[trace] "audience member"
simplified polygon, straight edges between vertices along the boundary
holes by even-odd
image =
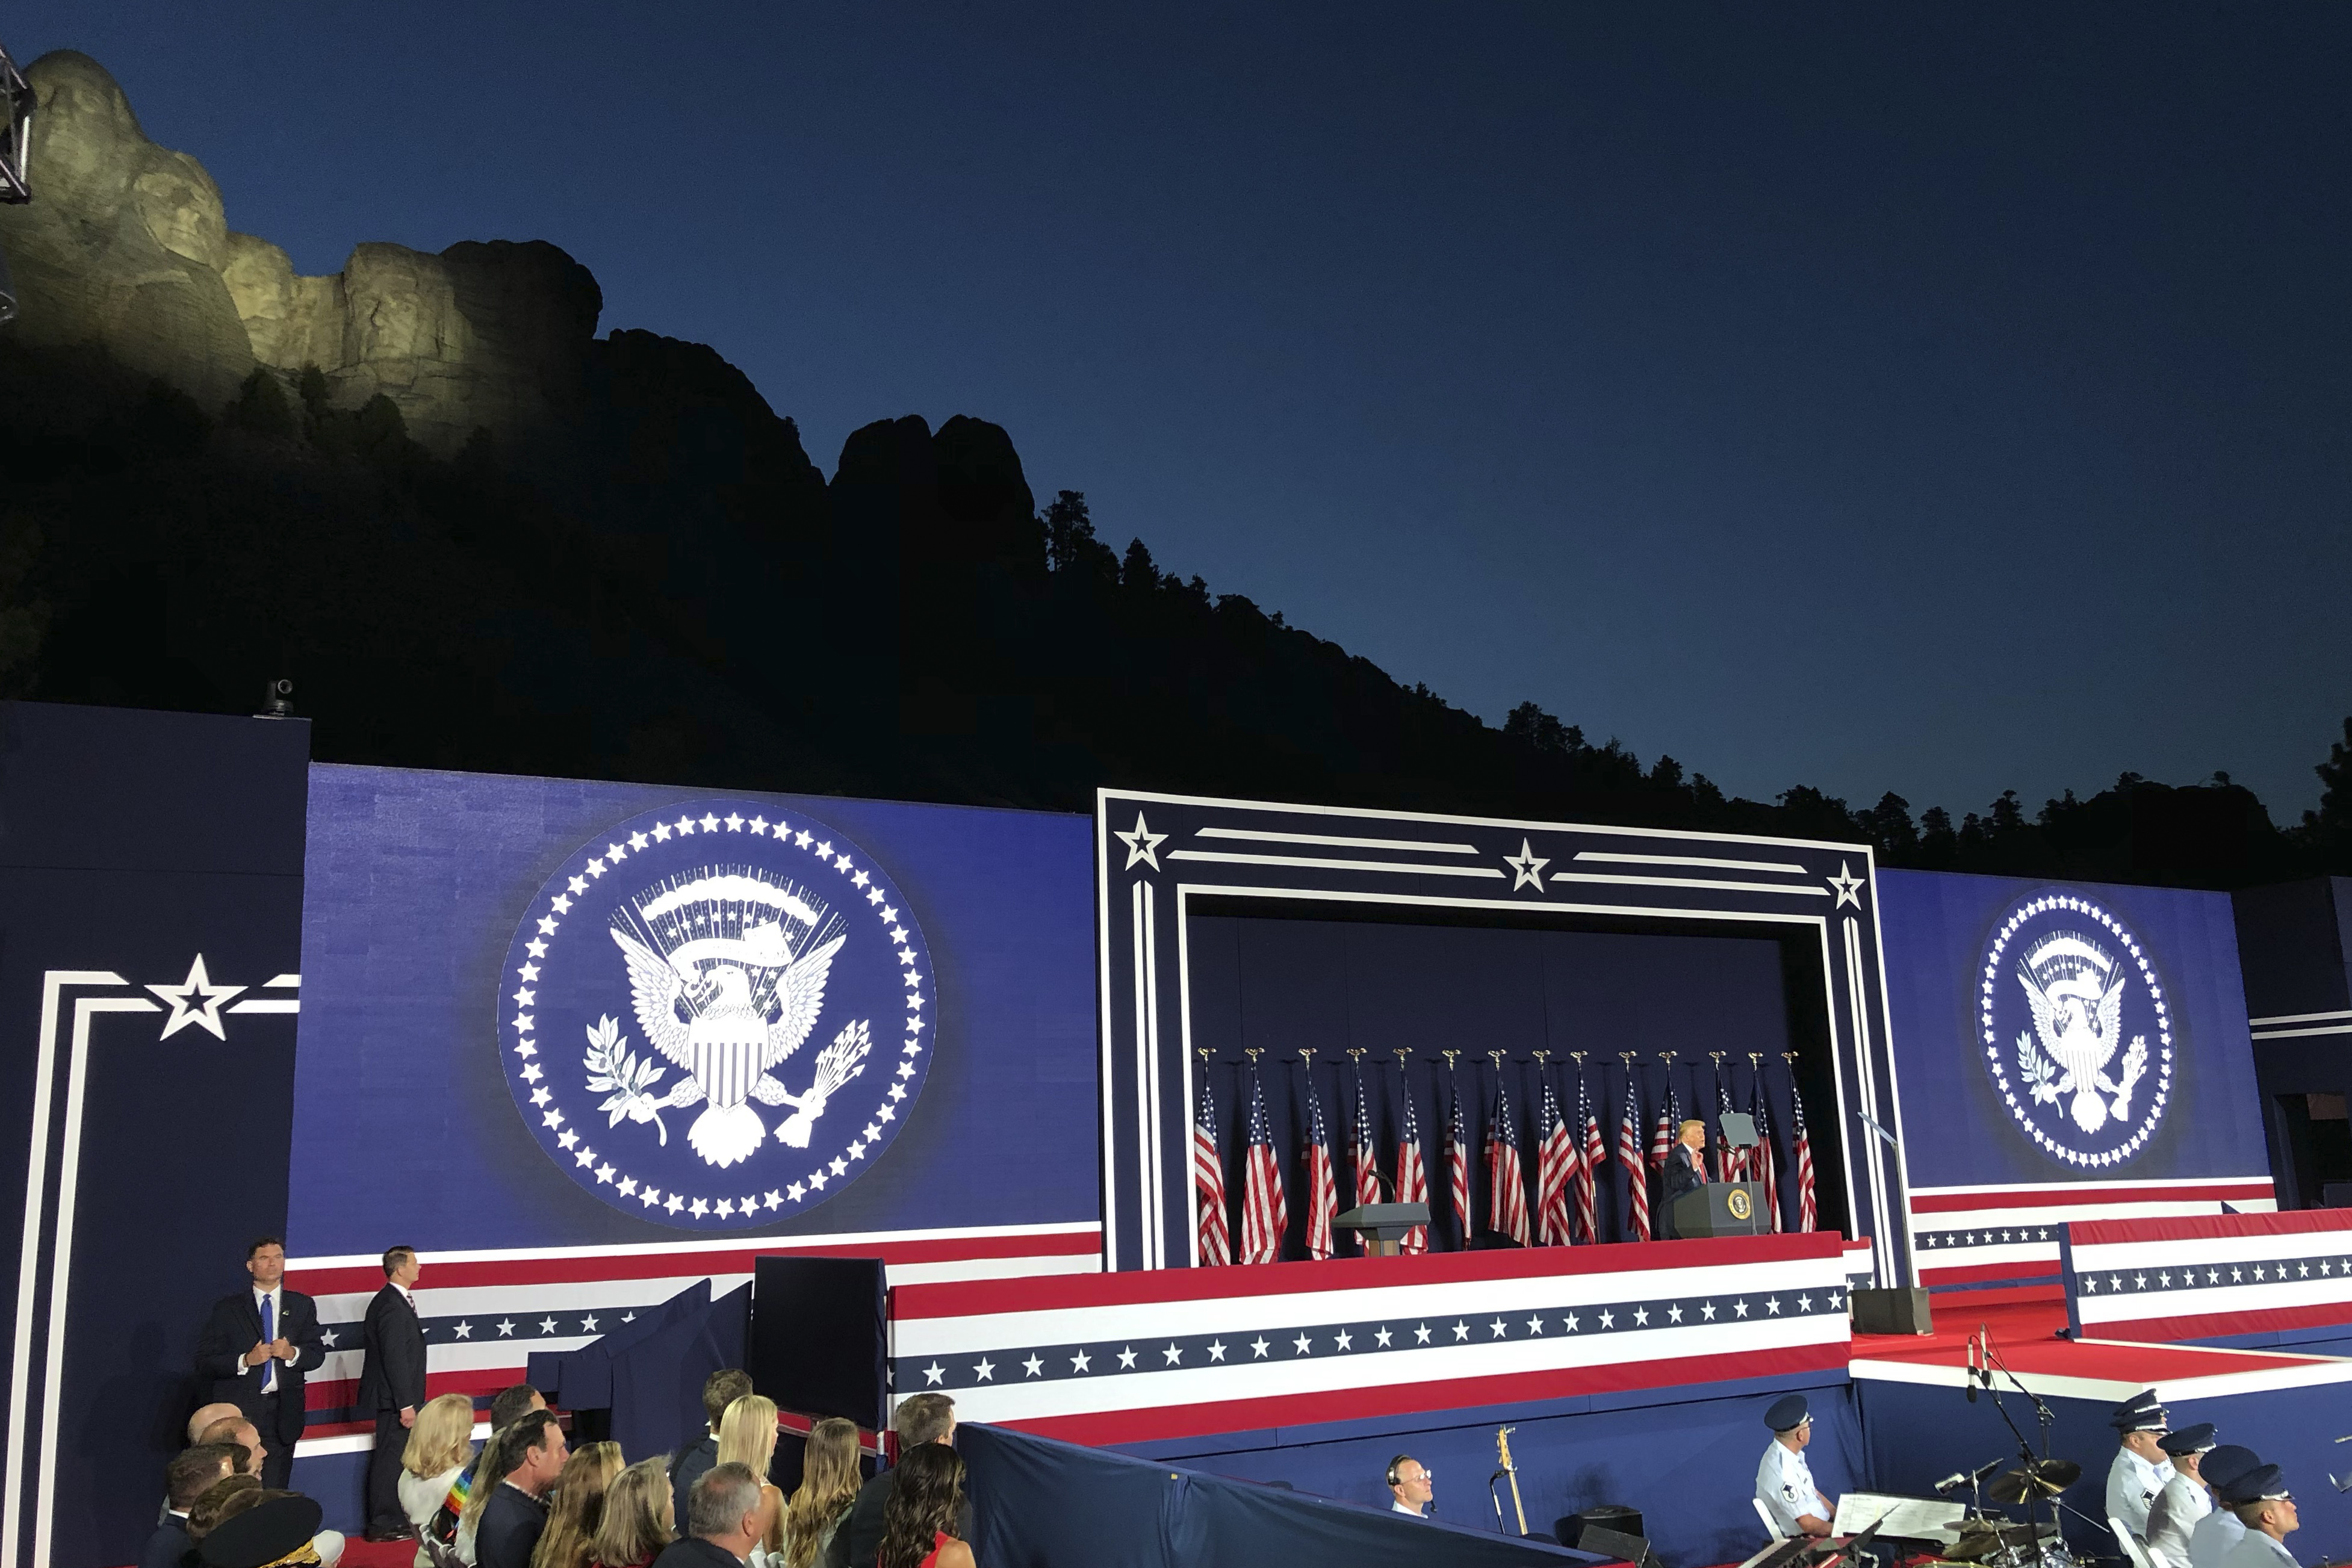
[[[750,1375],[739,1369],[722,1368],[709,1375],[701,1395],[707,1419],[707,1436],[679,1449],[670,1461],[669,1473],[672,1483],[674,1518],[684,1520],[688,1514],[690,1490],[694,1481],[718,1463],[719,1435],[726,1410],[735,1400],[753,1392]]]
[[[186,1427],[186,1444],[194,1446],[203,1440],[202,1434],[216,1421],[241,1416],[239,1406],[226,1402],[213,1402],[199,1406],[190,1418]]]
[[[740,1463],[719,1463],[698,1478],[689,1495],[688,1532],[667,1547],[656,1561],[656,1568],[732,1568],[748,1562],[765,1525],[758,1477]]]
[[[593,1542],[591,1557],[597,1568],[647,1568],[675,1536],[673,1495],[667,1459],[658,1458],[632,1464],[613,1480],[606,1493],[603,1514]]]
[[[531,1385],[516,1385],[504,1390],[492,1400],[488,1415],[489,1440],[486,1441],[462,1490],[453,1549],[463,1563],[473,1565],[477,1561],[474,1540],[481,1511],[496,1485],[496,1478],[485,1478],[493,1461],[497,1435],[524,1416],[546,1408],[544,1398]]]
[[[622,1451],[617,1442],[594,1442],[571,1454],[549,1495],[548,1521],[532,1554],[531,1568],[587,1568],[611,1482],[625,1469]]]
[[[1385,1479],[1392,1496],[1391,1511],[1427,1519],[1426,1509],[1434,1497],[1431,1472],[1417,1460],[1407,1455],[1398,1455],[1389,1465]]]
[[[317,1546],[321,1510],[317,1501],[295,1493],[264,1489],[239,1493],[238,1507],[227,1512],[199,1546],[199,1559],[205,1568],[274,1568],[278,1565],[313,1564],[333,1561],[321,1556]],[[335,1537],[339,1554],[341,1537]]]
[[[240,1473],[230,1475],[210,1486],[195,1499],[189,1510],[186,1529],[193,1543],[200,1545],[205,1537],[216,1526],[234,1500],[245,1493],[262,1490],[257,1476]]]
[[[340,1561],[346,1546],[346,1537],[338,1531],[316,1528],[320,1513],[317,1504],[289,1490],[257,1487],[236,1490],[219,1505],[217,1521],[205,1539],[208,1541],[234,1519],[282,1499],[295,1499],[309,1505],[307,1512],[315,1532],[292,1555],[276,1560],[292,1563],[316,1563],[331,1568]],[[199,1542],[199,1555],[201,1559],[204,1543]]]
[[[767,1480],[777,1440],[776,1407],[773,1402],[757,1394],[747,1394],[731,1402],[721,1419],[718,1452],[719,1463],[740,1463],[761,1480],[761,1506],[766,1517],[759,1545],[768,1552],[782,1551],[783,1500],[781,1490]]]
[[[241,1416],[233,1415],[215,1421],[205,1430],[199,1441],[207,1444],[228,1444],[240,1448],[243,1457],[233,1466],[237,1472],[261,1477],[268,1452],[254,1425]]]
[[[493,1434],[530,1413],[547,1409],[545,1399],[536,1388],[527,1384],[519,1384],[501,1391],[492,1401],[488,1415],[488,1423]]]
[[[399,1246],[384,1251],[381,1262],[386,1281],[369,1305],[363,1321],[363,1356],[357,1396],[358,1408],[373,1418],[375,1431],[366,1481],[367,1540],[380,1542],[412,1538],[417,1533],[403,1509],[398,1489],[407,1434],[426,1397],[425,1333],[414,1294],[422,1272],[413,1248]]]
[[[456,1518],[464,1507],[462,1491],[455,1507],[449,1506],[452,1489],[457,1487],[475,1459],[470,1437],[473,1422],[472,1399],[466,1395],[449,1394],[431,1399],[418,1411],[403,1448],[397,1494],[404,1514],[421,1540],[432,1539],[443,1545],[454,1544]],[[431,1555],[421,1544],[414,1560],[414,1568],[431,1568]]]
[[[565,1438],[554,1418],[543,1410],[530,1412],[493,1435],[490,1450],[477,1475],[467,1510],[475,1521],[474,1558],[479,1568],[528,1568],[549,1514],[544,1497],[560,1476],[569,1457]]]
[[[141,1554],[141,1568],[178,1568],[194,1543],[186,1527],[189,1511],[202,1494],[232,1473],[239,1451],[231,1446],[198,1444],[178,1454],[166,1469],[166,1511],[163,1521],[151,1536]]]
[[[292,1451],[306,1421],[304,1382],[324,1361],[325,1352],[314,1301],[308,1296],[283,1287],[285,1253],[280,1239],[265,1236],[250,1245],[246,1263],[251,1284],[216,1301],[198,1336],[195,1357],[196,1372],[209,1379],[211,1400],[235,1404],[270,1445],[263,1458],[265,1484],[282,1487],[290,1475]]]
[[[2260,1463],[2219,1490],[2220,1501],[2230,1507],[2245,1528],[2245,1535],[2224,1557],[2224,1568],[2295,1568],[2296,1561],[2284,1544],[2285,1536],[2299,1529],[2299,1512],[2277,1465]]]
[[[952,1398],[943,1394],[919,1393],[900,1400],[893,1416],[893,1428],[898,1440],[900,1467],[914,1449],[927,1444],[951,1444],[955,1424]],[[874,1568],[883,1532],[883,1517],[897,1469],[884,1469],[864,1484],[856,1499],[849,1524],[848,1568]],[[969,1528],[959,1528],[958,1536],[968,1539]]]
[[[897,1478],[886,1502],[877,1568],[973,1568],[973,1557],[966,1541],[954,1532],[969,1528],[963,1521],[965,1465],[959,1454],[943,1443],[931,1443],[905,1453],[893,1472]]]
[[[833,1555],[830,1551],[837,1540],[845,1557],[847,1542],[843,1532],[859,1489],[860,1437],[856,1423],[834,1416],[815,1423],[804,1448],[802,1482],[784,1507],[782,1568],[816,1568],[821,1554]]]

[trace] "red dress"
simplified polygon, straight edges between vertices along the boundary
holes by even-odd
[[[943,1531],[935,1531],[935,1542],[933,1550],[923,1559],[918,1568],[936,1568],[940,1549],[953,1538]]]

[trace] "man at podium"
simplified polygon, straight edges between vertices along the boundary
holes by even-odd
[[[1658,1225],[1659,1239],[1679,1239],[1679,1231],[1673,1213],[1676,1197],[1705,1186],[1706,1179],[1702,1155],[1706,1136],[1704,1122],[1694,1119],[1684,1121],[1679,1126],[1675,1144],[1667,1155],[1664,1176],[1664,1200]]]

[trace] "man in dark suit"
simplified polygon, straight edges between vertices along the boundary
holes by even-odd
[[[181,1568],[194,1544],[186,1528],[188,1513],[198,1496],[233,1471],[236,1449],[226,1444],[197,1444],[181,1452],[166,1469],[167,1500],[164,1516],[144,1547],[140,1559],[141,1568]]]
[[[376,1430],[367,1479],[367,1539],[374,1542],[407,1539],[416,1534],[400,1502],[397,1487],[407,1435],[426,1396],[425,1331],[413,1296],[422,1270],[413,1248],[395,1247],[384,1252],[382,1261],[387,1281],[369,1305],[363,1327],[364,1357],[358,1390],[358,1407],[373,1416]]]
[[[543,1410],[528,1412],[499,1435],[501,1459],[512,1455],[514,1461],[480,1512],[475,1541],[478,1568],[528,1568],[548,1518],[547,1494],[559,1477],[568,1458],[567,1440],[553,1416]]]
[[[322,1364],[325,1353],[314,1301],[308,1296],[282,1286],[285,1259],[282,1239],[265,1236],[250,1245],[247,1265],[252,1285],[215,1302],[198,1338],[194,1365],[200,1376],[208,1380],[207,1400],[236,1404],[258,1430],[268,1448],[261,1478],[266,1488],[285,1489],[289,1479],[294,1449],[305,1426],[305,1377]]]
[[[745,1465],[732,1462],[712,1468],[696,1479],[689,1495],[689,1513],[678,1521],[680,1535],[655,1559],[654,1568],[740,1568],[761,1536],[761,1481]]]
[[[680,1448],[671,1458],[667,1471],[673,1490],[673,1516],[675,1521],[686,1520],[690,1507],[690,1492],[696,1481],[717,1464],[718,1435],[727,1408],[734,1400],[755,1392],[750,1376],[741,1369],[721,1368],[710,1374],[703,1385],[702,1399],[708,1420],[707,1435],[698,1441]]]
[[[846,1529],[848,1536],[847,1563],[850,1568],[876,1568],[884,1529],[883,1520],[895,1479],[896,1469],[884,1469],[865,1482],[856,1498]],[[952,1398],[941,1393],[920,1393],[900,1399],[893,1413],[892,1423],[901,1456],[916,1446],[934,1442],[952,1445],[955,1419]],[[958,1538],[971,1540],[970,1499]]]
[[[1660,1239],[1679,1239],[1674,1218],[1675,1199],[1705,1185],[1707,1179],[1703,1156],[1706,1134],[1704,1123],[1695,1119],[1683,1121],[1664,1166],[1663,1207],[1657,1232]]]

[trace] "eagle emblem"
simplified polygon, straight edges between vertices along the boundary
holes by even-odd
[[[2050,1155],[2077,1167],[2109,1167],[2132,1158],[2148,1146],[2174,1089],[2175,1021],[2147,943],[2102,901],[2076,893],[2048,891],[2018,901],[1991,930],[1976,982],[1979,1037],[1994,1091],[2025,1135]]]
[[[2020,1069],[2038,1103],[2062,1103],[2082,1132],[2095,1134],[2110,1117],[2128,1122],[2132,1092],[2147,1069],[2147,1047],[2144,1037],[2135,1037],[2122,1061],[2119,1082],[2105,1071],[2121,1045],[2123,996],[2129,980],[2108,953],[2079,934],[2066,931],[2045,937],[2025,955],[2015,974],[2032,1010],[2032,1030],[2017,1037]]]
[[[559,862],[528,906],[508,951],[508,984],[500,998],[500,1061],[523,1125],[572,1181],[614,1208],[662,1224],[708,1229],[786,1221],[871,1171],[902,1129],[927,1075],[938,1023],[938,994],[920,925],[886,869],[843,833],[800,811],[773,815],[780,801],[675,802],[614,824]]]
[[[756,1153],[770,1130],[751,1102],[793,1110],[774,1130],[783,1143],[804,1148],[834,1091],[859,1074],[872,1046],[866,1020],[846,1023],[818,1060],[810,1088],[795,1096],[771,1072],[797,1052],[818,1021],[831,964],[848,937],[804,897],[754,877],[713,873],[624,904],[612,917],[608,932],[625,966],[635,1016],[649,1044],[685,1073],[665,1095],[622,1089],[607,1113],[643,1124],[666,1108],[705,1105],[688,1131],[688,1143],[707,1163],[724,1168]]]

